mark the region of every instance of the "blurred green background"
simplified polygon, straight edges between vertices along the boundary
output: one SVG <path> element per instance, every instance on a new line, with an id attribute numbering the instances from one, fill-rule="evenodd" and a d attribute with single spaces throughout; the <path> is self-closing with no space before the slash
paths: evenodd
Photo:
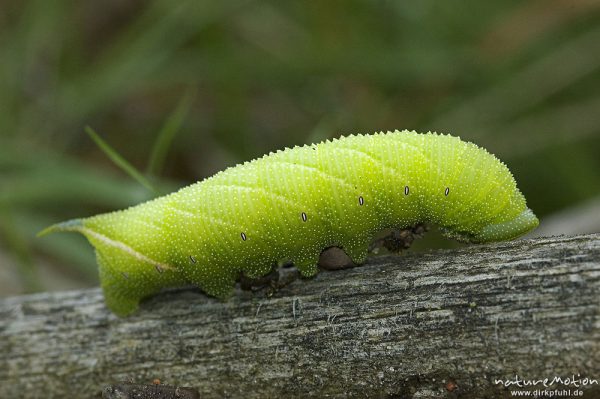
<path id="1" fill-rule="evenodd" d="M 94 128 L 114 149 L 139 170 L 163 193 L 201 179 L 227 167 L 277 149 L 349 134 L 392 129 L 434 130 L 455 134 L 486 147 L 508 164 L 533 210 L 543 219 L 537 235 L 600 231 L 600 2 L 591 0 L 483 1 L 328 1 L 324 2 L 140 0 L 77 1 L 5 0 L 0 3 L 0 295 L 97 285 L 96 268 L 92 249 L 81 236 L 65 234 L 36 238 L 35 233 L 53 222 L 122 208 L 153 197 L 153 193 L 118 168 L 83 131 L 86 124 Z M 446 245 L 426 240 L 426 246 Z"/>

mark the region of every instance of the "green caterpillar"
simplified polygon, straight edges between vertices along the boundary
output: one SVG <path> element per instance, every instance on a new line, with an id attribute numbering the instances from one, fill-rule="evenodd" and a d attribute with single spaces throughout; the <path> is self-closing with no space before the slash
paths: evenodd
<path id="1" fill-rule="evenodd" d="M 100 278 L 107 306 L 119 315 L 129 314 L 137 308 L 140 300 L 166 287 L 193 284 L 199 286 L 207 294 L 222 298 L 228 296 L 241 274 L 255 279 L 271 271 L 272 265 L 282 260 L 291 260 L 305 277 L 317 273 L 317 262 L 323 249 L 333 246 L 341 247 L 357 265 L 365 260 L 369 244 L 376 233 L 386 228 L 406 228 L 425 222 L 437 223 L 448 236 L 475 243 L 512 239 L 536 227 L 538 220 L 526 203 L 507 167 L 483 149 L 452 136 L 396 131 L 371 135 L 357 135 L 280 151 L 226 170 L 176 192 L 124 210 L 57 224 L 41 232 L 72 231 L 82 233 L 96 249 Z"/>

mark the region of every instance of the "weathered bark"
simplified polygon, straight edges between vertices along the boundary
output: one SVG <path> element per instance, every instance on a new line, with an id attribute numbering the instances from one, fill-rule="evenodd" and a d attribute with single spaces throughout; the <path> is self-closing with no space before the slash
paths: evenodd
<path id="1" fill-rule="evenodd" d="M 196 387 L 202 398 L 225 397 L 259 398 L 268 397 L 506 397 L 515 386 L 507 388 L 495 383 L 495 379 L 514 380 L 516 375 L 530 380 L 577 375 L 600 380 L 600 234 L 536 239 L 419 254 L 372 258 L 365 267 L 321 273 L 314 279 L 295 281 L 268 298 L 263 292 L 238 291 L 228 302 L 220 302 L 191 289 L 166 293 L 147 301 L 135 315 L 121 320 L 106 310 L 99 289 L 33 295 L 0 299 L 0 398 L 98 397 L 104 386 L 125 380 L 148 383 L 157 377 L 167 384 Z M 600 397 L 599 384 L 581 387 L 588 397 Z M 552 388 L 577 389 L 555 384 Z"/>

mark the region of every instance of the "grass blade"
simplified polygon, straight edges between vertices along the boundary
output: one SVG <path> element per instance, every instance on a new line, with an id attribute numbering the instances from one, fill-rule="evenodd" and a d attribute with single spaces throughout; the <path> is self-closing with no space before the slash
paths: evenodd
<path id="1" fill-rule="evenodd" d="M 146 188 L 156 194 L 158 194 L 158 192 L 146 178 L 134 167 L 122 157 L 112 148 L 90 127 L 86 125 L 85 131 L 101 150 L 120 168 Z"/>
<path id="2" fill-rule="evenodd" d="M 190 109 L 193 98 L 193 90 L 189 89 L 181 99 L 176 107 L 166 120 L 158 134 L 157 138 L 152 149 L 148 164 L 147 171 L 147 175 L 155 176 L 159 174 L 163 168 L 168 150 L 175 136 L 180 129 Z"/>

